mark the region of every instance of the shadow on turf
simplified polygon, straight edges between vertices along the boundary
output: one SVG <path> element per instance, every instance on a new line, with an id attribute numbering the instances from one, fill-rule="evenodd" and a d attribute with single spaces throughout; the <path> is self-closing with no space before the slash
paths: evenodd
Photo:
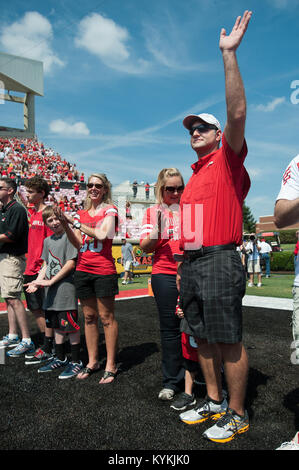
<path id="1" fill-rule="evenodd" d="M 133 367 L 144 362 L 150 356 L 155 353 L 159 352 L 159 350 L 156 343 L 152 342 L 153 343 L 144 343 L 131 346 L 124 347 L 119 353 L 117 357 L 117 362 L 121 362 L 121 371 L 127 371 Z"/>
<path id="2" fill-rule="evenodd" d="M 248 379 L 248 383 L 246 396 L 245 407 L 248 412 L 249 418 L 252 419 L 254 415 L 253 410 L 253 405 L 258 396 L 258 390 L 261 385 L 266 386 L 271 377 L 266 375 L 262 373 L 258 370 L 253 368 L 249 368 Z"/>
<path id="3" fill-rule="evenodd" d="M 118 373 L 126 372 L 140 364 L 145 362 L 147 358 L 156 353 L 160 353 L 157 343 L 153 342 L 143 342 L 145 343 L 127 346 L 121 349 L 117 355 Z M 252 406 L 258 396 L 258 390 L 261 385 L 266 386 L 271 377 L 264 374 L 258 370 L 253 368 L 249 368 L 247 393 L 246 396 L 246 408 L 252 420 L 253 414 Z M 296 389 L 285 396 L 284 403 L 285 407 L 294 412 L 296 429 L 299 428 L 298 406 L 299 402 L 299 389 Z M 99 371 L 104 370 L 106 362 L 106 351 L 104 334 L 100 332 L 99 337 L 99 352 L 100 366 Z M 88 354 L 84 332 L 81 336 L 81 349 L 80 356 L 84 365 L 88 364 Z M 32 335 L 33 342 L 39 343 L 39 333 Z M 68 341 L 66 343 L 66 352 L 70 355 L 70 345 Z M 202 386 L 196 387 L 195 385 L 195 390 L 200 390 L 199 396 L 202 396 Z M 226 382 L 223 375 L 223 388 L 227 390 Z M 204 381 L 199 367 L 200 380 Z M 203 395 L 205 397 L 206 390 Z"/>
<path id="4" fill-rule="evenodd" d="M 119 364 L 118 369 L 119 373 L 127 371 L 136 366 L 144 362 L 151 355 L 160 352 L 156 342 L 145 342 L 143 343 L 125 347 L 120 350 L 117 355 L 117 363 Z M 106 357 L 106 353 L 105 338 L 103 333 L 99 333 L 99 354 L 100 366 L 99 370 L 105 369 Z M 82 334 L 80 338 L 81 345 L 80 358 L 85 366 L 88 362 L 88 353 L 84 334 Z M 35 344 L 41 344 L 41 335 L 38 333 L 32 335 L 32 339 Z M 69 341 L 66 341 L 66 353 L 69 355 L 71 351 Z"/>
<path id="5" fill-rule="evenodd" d="M 294 425 L 295 429 L 299 429 L 299 388 L 296 388 L 290 392 L 286 395 L 284 397 L 283 403 L 285 407 L 293 413 L 294 413 Z"/>

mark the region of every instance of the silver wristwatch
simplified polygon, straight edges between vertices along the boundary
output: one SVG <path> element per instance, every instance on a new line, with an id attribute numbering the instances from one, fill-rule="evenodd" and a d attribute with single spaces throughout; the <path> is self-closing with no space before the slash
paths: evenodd
<path id="1" fill-rule="evenodd" d="M 81 222 L 77 220 L 76 219 L 73 223 L 73 227 L 77 229 L 80 229 L 81 225 Z"/>

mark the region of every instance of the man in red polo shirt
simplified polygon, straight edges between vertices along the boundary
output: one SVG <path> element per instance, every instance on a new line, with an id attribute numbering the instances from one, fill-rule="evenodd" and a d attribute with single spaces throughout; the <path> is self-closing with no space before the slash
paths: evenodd
<path id="1" fill-rule="evenodd" d="M 246 115 L 246 101 L 244 88 L 236 57 L 236 51 L 244 35 L 251 17 L 251 12 L 245 11 L 243 17 L 238 17 L 230 34 L 226 36 L 226 31 L 222 28 L 219 43 L 224 63 L 227 112 L 227 122 L 223 133 L 217 119 L 212 114 L 189 115 L 182 122 L 191 134 L 191 146 L 198 156 L 198 161 L 192 166 L 193 173 L 181 198 L 181 248 L 184 252 L 184 260 L 179 267 L 177 281 L 180 288 L 180 305 L 184 313 L 187 325 L 185 332 L 194 336 L 197 340 L 199 361 L 205 378 L 207 389 L 207 398 L 193 409 L 180 414 L 181 421 L 190 424 L 200 423 L 209 419 L 217 420 L 215 424 L 204 432 L 203 436 L 215 442 L 228 442 L 238 434 L 247 431 L 249 427 L 248 415 L 244 407 L 248 370 L 248 362 L 246 352 L 242 344 L 242 299 L 245 293 L 246 283 L 245 273 L 235 246 L 242 245 L 242 206 L 250 186 L 250 180 L 243 164 L 247 151 L 244 135 Z M 223 363 L 229 394 L 229 403 L 222 394 L 221 369 Z"/>

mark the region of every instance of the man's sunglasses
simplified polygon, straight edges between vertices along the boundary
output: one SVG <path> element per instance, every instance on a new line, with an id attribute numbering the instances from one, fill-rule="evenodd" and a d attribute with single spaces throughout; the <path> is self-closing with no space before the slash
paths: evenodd
<path id="1" fill-rule="evenodd" d="M 193 136 L 193 134 L 195 131 L 196 129 L 199 133 L 203 133 L 207 132 L 212 129 L 217 130 L 217 128 L 215 125 L 209 124 L 199 124 L 199 125 L 191 127 L 191 128 L 189 131 L 190 135 Z"/>
<path id="2" fill-rule="evenodd" d="M 178 193 L 182 193 L 184 190 L 184 186 L 182 185 L 177 187 L 175 186 L 167 186 L 165 187 L 165 191 L 169 192 L 170 193 L 175 193 L 176 190 Z"/>
<path id="3" fill-rule="evenodd" d="M 105 186 L 104 185 L 97 183 L 93 184 L 95 183 L 89 183 L 88 182 L 87 187 L 90 189 L 94 187 L 97 189 L 101 189 Z"/>

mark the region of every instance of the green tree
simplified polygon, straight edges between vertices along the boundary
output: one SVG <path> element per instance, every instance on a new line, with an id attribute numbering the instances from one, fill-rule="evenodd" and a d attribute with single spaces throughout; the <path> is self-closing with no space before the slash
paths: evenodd
<path id="1" fill-rule="evenodd" d="M 243 230 L 248 233 L 254 233 L 255 231 L 256 220 L 255 220 L 253 215 L 249 207 L 244 203 L 243 206 Z"/>

